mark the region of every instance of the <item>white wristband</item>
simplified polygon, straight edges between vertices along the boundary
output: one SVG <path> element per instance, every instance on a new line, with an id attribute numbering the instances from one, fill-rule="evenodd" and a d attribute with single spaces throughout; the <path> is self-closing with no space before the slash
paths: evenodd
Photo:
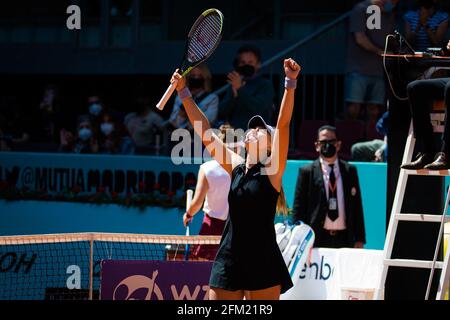
<path id="1" fill-rule="evenodd" d="M 291 79 L 287 77 L 285 77 L 285 88 L 290 89 L 296 89 L 297 85 L 297 79 Z"/>
<path id="2" fill-rule="evenodd" d="M 179 97 L 182 101 L 183 100 L 189 97 L 192 97 L 192 95 L 190 91 L 190 90 L 186 87 L 184 88 L 178 92 Z"/>

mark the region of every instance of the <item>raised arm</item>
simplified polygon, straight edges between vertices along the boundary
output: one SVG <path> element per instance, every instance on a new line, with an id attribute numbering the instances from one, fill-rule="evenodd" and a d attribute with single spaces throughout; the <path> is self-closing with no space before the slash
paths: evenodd
<path id="1" fill-rule="evenodd" d="M 218 136 L 211 130 L 210 124 L 207 118 L 192 98 L 189 91 L 186 87 L 186 79 L 179 74 L 177 69 L 173 75 L 171 82 L 177 82 L 176 88 L 184 107 L 189 120 L 194 129 L 195 133 L 201 138 L 204 145 L 214 159 L 221 164 L 222 167 L 231 175 L 233 168 L 244 161 L 239 155 L 228 149 Z"/>
<path id="2" fill-rule="evenodd" d="M 284 59 L 284 69 L 286 77 L 286 86 L 281 104 L 275 132 L 272 142 L 272 147 L 270 164 L 271 163 L 268 174 L 272 184 L 277 190 L 280 190 L 282 181 L 282 177 L 285 169 L 287 158 L 289 143 L 289 128 L 294 106 L 294 98 L 296 82 L 297 77 L 300 72 L 301 68 L 293 59 Z"/>

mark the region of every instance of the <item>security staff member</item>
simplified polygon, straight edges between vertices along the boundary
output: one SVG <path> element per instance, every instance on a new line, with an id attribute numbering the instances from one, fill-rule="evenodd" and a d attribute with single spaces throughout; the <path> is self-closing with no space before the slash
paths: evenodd
<path id="1" fill-rule="evenodd" d="M 293 218 L 294 222 L 301 221 L 311 226 L 315 233 L 315 247 L 321 247 L 340 248 L 345 247 L 362 248 L 366 240 L 361 195 L 356 167 L 338 158 L 338 153 L 341 147 L 341 141 L 338 140 L 335 127 L 329 126 L 323 126 L 318 131 L 318 138 L 315 144 L 316 150 L 320 155 L 318 159 L 310 165 L 300 168 L 296 186 Z"/>

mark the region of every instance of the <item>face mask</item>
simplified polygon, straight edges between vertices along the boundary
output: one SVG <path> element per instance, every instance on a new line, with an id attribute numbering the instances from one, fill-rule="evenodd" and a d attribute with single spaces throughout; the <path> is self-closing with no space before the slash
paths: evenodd
<path id="1" fill-rule="evenodd" d="M 111 134 L 112 133 L 114 129 L 114 125 L 111 123 L 102 123 L 100 127 L 103 134 L 107 136 Z"/>
<path id="2" fill-rule="evenodd" d="M 248 78 L 249 78 L 255 74 L 255 67 L 251 65 L 245 64 L 247 65 L 244 65 L 237 67 L 237 72 L 243 76 L 243 77 Z"/>
<path id="3" fill-rule="evenodd" d="M 327 144 L 321 145 L 320 150 L 321 155 L 325 158 L 332 158 L 336 153 L 337 152 L 336 147 L 335 145 L 329 143 L 325 143 Z"/>
<path id="4" fill-rule="evenodd" d="M 386 1 L 383 6 L 383 10 L 386 12 L 392 12 L 395 7 L 395 5 L 390 1 Z"/>
<path id="5" fill-rule="evenodd" d="M 89 106 L 89 111 L 91 114 L 96 116 L 99 115 L 102 110 L 102 106 L 101 105 L 97 103 L 94 103 Z"/>
<path id="6" fill-rule="evenodd" d="M 189 87 L 193 89 L 197 89 L 205 87 L 204 86 L 205 80 L 202 78 L 190 78 L 189 81 Z"/>
<path id="7" fill-rule="evenodd" d="M 83 128 L 79 130 L 78 135 L 80 139 L 84 141 L 88 140 L 92 136 L 92 132 L 91 129 L 87 128 Z"/>

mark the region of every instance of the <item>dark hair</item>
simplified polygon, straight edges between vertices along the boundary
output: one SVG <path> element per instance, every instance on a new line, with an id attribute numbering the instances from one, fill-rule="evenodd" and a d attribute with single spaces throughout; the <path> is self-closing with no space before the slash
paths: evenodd
<path id="1" fill-rule="evenodd" d="M 237 56 L 238 56 L 243 53 L 247 53 L 248 52 L 253 53 L 257 58 L 259 63 L 261 60 L 261 50 L 256 46 L 248 44 L 242 46 L 238 49 Z"/>
<path id="2" fill-rule="evenodd" d="M 325 125 L 321 126 L 318 130 L 317 135 L 317 139 L 319 135 L 322 131 L 326 130 L 331 131 L 335 133 L 337 140 L 338 138 L 336 127 L 329 125 Z"/>

